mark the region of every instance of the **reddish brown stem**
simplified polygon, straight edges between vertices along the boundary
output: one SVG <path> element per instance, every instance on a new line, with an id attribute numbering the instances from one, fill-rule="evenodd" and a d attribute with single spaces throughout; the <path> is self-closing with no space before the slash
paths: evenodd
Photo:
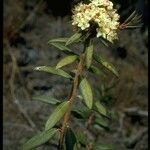
<path id="1" fill-rule="evenodd" d="M 82 74 L 84 69 L 85 59 L 85 54 L 83 54 L 85 53 L 81 54 L 79 64 L 78 64 L 74 79 L 72 84 L 72 88 L 69 100 L 70 104 L 69 108 L 64 117 L 63 126 L 62 124 L 61 132 L 60 136 L 59 145 L 58 149 L 61 150 L 63 149 L 63 146 L 64 138 L 67 126 L 69 126 L 69 122 L 72 108 L 76 97 L 77 97 L 77 92 L 79 81 L 79 79 Z"/>

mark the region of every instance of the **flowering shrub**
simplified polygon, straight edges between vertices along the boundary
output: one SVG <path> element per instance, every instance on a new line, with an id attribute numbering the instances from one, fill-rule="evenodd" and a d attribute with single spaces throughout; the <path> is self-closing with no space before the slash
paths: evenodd
<path id="1" fill-rule="evenodd" d="M 52 113 L 47 120 L 45 126 L 44 130 L 32 138 L 22 146 L 22 150 L 29 150 L 37 147 L 47 142 L 54 137 L 59 140 L 58 146 L 58 150 L 78 150 L 85 149 L 90 150 L 109 149 L 113 149 L 109 147 L 103 147 L 94 141 L 89 141 L 83 132 L 74 132 L 71 127 L 70 120 L 72 116 L 82 120 L 82 123 L 87 121 L 87 128 L 90 127 L 100 126 L 105 129 L 109 129 L 108 121 L 111 117 L 110 112 L 99 99 L 94 98 L 94 91 L 88 79 L 88 72 L 91 72 L 97 75 L 101 75 L 102 70 L 101 70 L 93 64 L 94 60 L 97 64 L 98 63 L 118 77 L 118 73 L 114 66 L 96 53 L 93 41 L 95 37 L 98 37 L 101 41 L 106 42 L 112 42 L 119 37 L 117 37 L 117 32 L 122 29 L 141 27 L 138 23 L 140 22 L 140 16 L 137 15 L 135 11 L 121 24 L 119 21 L 119 15 L 117 14 L 117 10 L 113 9 L 113 3 L 108 0 L 90 0 L 89 4 L 81 3 L 74 7 L 72 19 L 72 25 L 77 29 L 75 34 L 68 38 L 59 38 L 50 40 L 48 43 L 56 47 L 61 51 L 65 53 L 67 56 L 60 60 L 55 67 L 47 66 L 39 66 L 34 68 L 34 70 L 39 71 L 45 72 L 63 77 L 70 80 L 72 85 L 69 96 L 63 102 L 53 97 L 49 97 L 41 96 L 34 97 L 34 99 L 47 103 L 56 107 Z M 84 48 L 82 52 L 78 54 L 69 47 L 71 44 L 80 43 L 84 44 Z M 79 64 L 69 72 L 66 72 L 63 67 L 70 64 L 76 62 Z M 76 106 L 76 99 L 80 100 L 82 109 Z M 63 118 L 63 122 L 61 128 L 60 126 L 56 128 L 56 124 Z"/>

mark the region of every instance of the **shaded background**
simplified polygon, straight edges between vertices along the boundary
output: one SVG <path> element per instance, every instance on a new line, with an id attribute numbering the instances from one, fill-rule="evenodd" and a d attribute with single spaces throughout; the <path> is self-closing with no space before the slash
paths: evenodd
<path id="1" fill-rule="evenodd" d="M 43 94 L 50 96 L 52 95 L 58 98 L 62 99 L 68 96 L 70 87 L 69 81 L 63 78 L 36 72 L 31 69 L 35 66 L 42 65 L 55 65 L 60 59 L 64 55 L 55 48 L 47 45 L 47 41 L 52 38 L 68 36 L 72 35 L 72 28 L 70 20 L 71 7 L 79 1 L 59 0 L 4 0 L 4 30 L 3 69 L 3 150 L 19 150 L 20 145 L 33 135 L 35 134 L 37 129 L 42 129 L 47 118 L 52 110 L 51 107 L 39 102 L 32 101 L 32 96 Z M 109 92 L 105 92 L 103 96 L 103 101 L 109 105 L 111 105 L 111 109 L 118 113 L 118 119 L 110 124 L 111 128 L 111 132 L 100 131 L 98 138 L 98 141 L 103 144 L 113 144 L 117 150 L 125 150 L 129 149 L 136 150 L 148 150 L 147 120 L 148 100 L 147 96 L 148 94 L 148 51 L 147 42 L 148 33 L 147 29 L 148 19 L 148 0 L 130 0 L 126 1 L 122 0 L 115 0 L 116 6 L 118 8 L 123 20 L 136 8 L 143 14 L 142 22 L 144 23 L 142 29 L 130 30 L 124 30 L 119 35 L 119 41 L 109 48 L 104 46 L 96 39 L 96 52 L 99 53 L 116 66 L 119 71 L 119 79 L 117 79 L 110 73 L 106 71 L 106 78 L 104 78 L 92 75 L 90 80 L 93 86 L 97 87 L 97 92 L 100 93 L 103 86 L 102 80 L 106 81 L 107 88 L 116 82 L 115 86 Z M 47 144 L 37 149 L 47 150 L 48 148 L 56 149 L 53 144 L 49 145 Z M 75 46 L 76 50 L 82 46 Z M 98 93 L 100 100 L 102 97 Z"/>

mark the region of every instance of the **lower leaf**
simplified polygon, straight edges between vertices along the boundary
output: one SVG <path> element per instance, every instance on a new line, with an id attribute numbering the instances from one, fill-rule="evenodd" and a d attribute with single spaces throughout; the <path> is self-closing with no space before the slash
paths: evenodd
<path id="1" fill-rule="evenodd" d="M 76 142 L 76 137 L 74 133 L 71 128 L 67 128 L 65 139 L 66 150 L 73 150 L 74 148 L 74 146 Z"/>
<path id="2" fill-rule="evenodd" d="M 45 131 L 42 132 L 33 137 L 23 145 L 21 149 L 24 150 L 30 150 L 35 148 L 45 143 L 55 135 L 58 131 L 58 129 L 52 128 L 52 129 Z"/>

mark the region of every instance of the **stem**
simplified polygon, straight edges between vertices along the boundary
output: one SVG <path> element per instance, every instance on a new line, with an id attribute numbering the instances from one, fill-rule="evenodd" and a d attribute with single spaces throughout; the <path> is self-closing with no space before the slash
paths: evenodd
<path id="1" fill-rule="evenodd" d="M 69 121 L 70 119 L 71 113 L 75 99 L 77 96 L 77 92 L 79 81 L 80 76 L 83 74 L 85 63 L 85 55 L 83 52 L 80 57 L 80 60 L 77 67 L 77 71 L 76 71 L 74 79 L 72 84 L 72 88 L 69 100 L 70 104 L 70 105 L 67 112 L 66 113 L 64 117 L 64 119 L 63 124 L 61 129 L 61 133 L 60 137 L 58 150 L 62 150 L 63 148 L 63 143 L 66 130 L 69 125 Z"/>

